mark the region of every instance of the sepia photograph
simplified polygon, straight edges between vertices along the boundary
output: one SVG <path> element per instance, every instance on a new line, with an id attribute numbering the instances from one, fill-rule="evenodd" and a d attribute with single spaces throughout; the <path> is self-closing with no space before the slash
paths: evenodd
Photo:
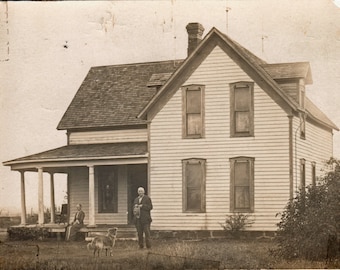
<path id="1" fill-rule="evenodd" d="M 340 0 L 204 0 L 28 1 L 0 1 L 0 269 L 219 269 L 340 269 Z"/>

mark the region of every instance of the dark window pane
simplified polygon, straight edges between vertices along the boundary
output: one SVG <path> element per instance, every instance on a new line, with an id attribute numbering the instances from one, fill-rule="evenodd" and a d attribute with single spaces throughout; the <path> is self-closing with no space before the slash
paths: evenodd
<path id="1" fill-rule="evenodd" d="M 200 135 L 202 132 L 202 126 L 201 115 L 199 114 L 188 114 L 187 117 L 187 135 Z"/>
<path id="2" fill-rule="evenodd" d="M 201 91 L 199 90 L 188 90 L 186 91 L 187 97 L 187 105 L 186 103 L 187 109 L 187 113 L 201 113 Z"/>
<path id="3" fill-rule="evenodd" d="M 193 211 L 201 211 L 202 197 L 201 189 L 203 182 L 203 168 L 201 163 L 196 162 L 194 163 L 187 163 L 185 167 L 186 181 L 186 210 Z"/>
<path id="4" fill-rule="evenodd" d="M 235 88 L 235 111 L 249 111 L 250 107 L 250 90 L 247 86 L 247 88 Z"/>
<path id="5" fill-rule="evenodd" d="M 118 195 L 117 186 L 117 169 L 111 166 L 105 167 L 98 167 L 98 182 L 99 180 L 98 193 L 99 207 L 98 212 L 111 213 L 117 212 L 118 208 L 117 204 L 118 200 L 117 199 Z"/>
<path id="6" fill-rule="evenodd" d="M 249 186 L 249 180 L 250 173 L 249 162 L 235 162 L 235 186 Z"/>
<path id="7" fill-rule="evenodd" d="M 249 132 L 250 130 L 250 116 L 249 112 L 237 112 L 235 113 L 236 121 L 236 132 Z"/>
<path id="8" fill-rule="evenodd" d="M 202 168 L 201 164 L 187 164 L 186 169 L 187 185 L 188 189 L 190 187 L 200 187 L 203 175 L 202 176 L 202 172 L 201 168 Z"/>
<path id="9" fill-rule="evenodd" d="M 188 188 L 187 189 L 187 210 L 201 210 L 201 193 L 200 189 Z"/>
<path id="10" fill-rule="evenodd" d="M 250 198 L 249 187 L 235 187 L 235 208 L 237 209 L 241 209 L 250 208 Z"/>

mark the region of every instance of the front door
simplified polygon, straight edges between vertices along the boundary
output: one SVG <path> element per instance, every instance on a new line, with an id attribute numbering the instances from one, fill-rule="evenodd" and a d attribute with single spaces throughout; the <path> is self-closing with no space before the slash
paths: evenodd
<path id="1" fill-rule="evenodd" d="M 148 194 L 148 190 L 147 171 L 147 164 L 140 164 L 136 165 L 128 165 L 128 224 L 133 224 L 133 215 L 132 211 L 133 207 L 133 203 L 134 199 L 138 196 L 138 187 L 142 187 L 145 189 L 145 193 Z"/>

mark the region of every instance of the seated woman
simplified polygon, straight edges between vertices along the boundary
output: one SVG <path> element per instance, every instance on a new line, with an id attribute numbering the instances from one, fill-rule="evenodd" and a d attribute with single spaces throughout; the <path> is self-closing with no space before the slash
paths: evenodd
<path id="1" fill-rule="evenodd" d="M 74 219 L 68 226 L 66 232 L 66 241 L 72 240 L 72 241 L 76 240 L 76 236 L 78 231 L 84 226 L 84 222 L 85 214 L 83 210 L 82 211 L 82 206 L 81 204 L 77 204 L 76 209 L 77 207 L 77 211 L 75 214 Z"/>

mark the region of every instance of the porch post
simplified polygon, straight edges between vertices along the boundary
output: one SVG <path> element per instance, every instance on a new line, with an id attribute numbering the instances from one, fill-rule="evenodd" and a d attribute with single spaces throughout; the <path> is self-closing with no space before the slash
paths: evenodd
<path id="1" fill-rule="evenodd" d="M 44 224 L 44 211 L 43 194 L 43 170 L 42 168 L 38 168 L 38 179 L 39 177 L 38 186 L 38 224 L 40 225 Z"/>
<path id="2" fill-rule="evenodd" d="M 26 208 L 25 191 L 25 182 L 24 171 L 20 171 L 21 177 L 21 225 L 25 225 L 27 223 L 26 220 Z"/>
<path id="3" fill-rule="evenodd" d="M 95 226 L 95 197 L 94 172 L 94 166 L 92 165 L 87 167 L 89 167 L 89 226 Z"/>
<path id="4" fill-rule="evenodd" d="M 51 217 L 51 221 L 49 222 L 54 223 L 55 223 L 55 198 L 54 181 L 54 173 L 50 173 L 50 192 L 51 208 L 51 212 L 50 210 Z"/>

